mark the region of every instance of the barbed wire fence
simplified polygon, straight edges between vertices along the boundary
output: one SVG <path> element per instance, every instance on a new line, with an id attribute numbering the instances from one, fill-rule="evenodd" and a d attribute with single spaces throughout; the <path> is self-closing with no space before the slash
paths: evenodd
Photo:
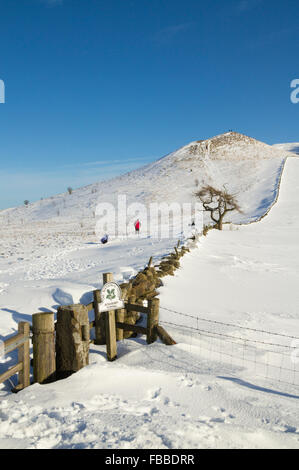
<path id="1" fill-rule="evenodd" d="M 249 372 L 256 377 L 284 385 L 299 387 L 299 337 L 275 332 L 207 319 L 195 314 L 180 312 L 171 308 L 160 306 L 161 311 L 171 313 L 171 321 L 168 316 L 164 321 L 162 313 L 159 323 L 175 330 L 186 337 L 186 341 L 190 346 L 190 351 L 197 346 L 200 356 L 223 363 L 234 371 L 237 367 L 242 369 L 242 374 Z"/>

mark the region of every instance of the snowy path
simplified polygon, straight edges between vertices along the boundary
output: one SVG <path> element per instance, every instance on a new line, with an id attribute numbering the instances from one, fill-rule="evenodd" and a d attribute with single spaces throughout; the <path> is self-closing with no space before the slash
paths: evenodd
<path id="1" fill-rule="evenodd" d="M 265 386 L 269 385 L 276 390 L 298 394 L 299 387 L 298 342 L 299 332 L 298 326 L 299 312 L 299 258 L 298 241 L 299 219 L 298 214 L 299 160 L 288 159 L 282 181 L 279 200 L 268 216 L 258 223 L 231 229 L 226 225 L 224 232 L 212 231 L 208 235 L 191 254 L 184 258 L 183 267 L 174 278 L 167 278 L 166 285 L 161 291 L 161 322 L 165 321 L 167 326 L 187 341 L 192 333 L 197 338 L 193 340 L 201 349 L 201 354 L 215 360 L 220 360 L 243 368 L 243 373 L 238 373 L 235 377 L 245 379 L 252 378 L 254 384 Z M 192 329 L 186 331 L 168 324 L 188 326 Z M 202 337 L 194 329 L 202 331 Z M 260 379 L 270 379 L 273 383 L 265 381 Z"/>
<path id="2" fill-rule="evenodd" d="M 182 312 L 189 312 L 219 321 L 224 321 L 257 328 L 268 328 L 281 333 L 291 334 L 298 330 L 299 308 L 299 247 L 298 243 L 299 221 L 298 211 L 299 197 L 299 159 L 289 159 L 284 170 L 278 204 L 273 207 L 268 216 L 259 222 L 246 226 L 233 226 L 231 231 L 229 226 L 225 226 L 223 232 L 212 230 L 207 237 L 200 240 L 199 247 L 183 259 L 183 269 L 179 270 L 174 278 L 167 277 L 166 286 L 161 292 L 161 304 Z"/>

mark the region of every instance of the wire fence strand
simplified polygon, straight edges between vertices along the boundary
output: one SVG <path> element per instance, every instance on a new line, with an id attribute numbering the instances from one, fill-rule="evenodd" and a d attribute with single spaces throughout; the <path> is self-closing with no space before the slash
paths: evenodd
<path id="1" fill-rule="evenodd" d="M 215 359 L 219 362 L 228 364 L 232 368 L 237 366 L 242 368 L 242 370 L 251 369 L 255 376 L 285 384 L 299 387 L 299 361 L 295 361 L 292 357 L 293 353 L 298 350 L 298 346 L 291 344 L 292 340 L 299 340 L 296 336 L 232 324 L 204 318 L 200 316 L 181 312 L 167 307 L 161 306 L 162 310 L 193 320 L 194 326 L 173 321 L 161 318 L 160 323 L 177 330 L 180 330 L 181 334 L 188 335 L 191 353 L 192 344 L 196 346 L 195 337 L 199 338 L 198 346 L 201 355 L 205 355 L 204 351 L 208 352 L 207 359 Z M 235 332 L 227 331 L 228 328 L 238 330 Z M 257 335 L 263 335 L 263 338 L 257 339 Z M 200 326 L 202 321 L 205 326 Z M 206 325 L 210 324 L 210 328 Z M 285 344 L 288 340 L 289 344 Z"/>

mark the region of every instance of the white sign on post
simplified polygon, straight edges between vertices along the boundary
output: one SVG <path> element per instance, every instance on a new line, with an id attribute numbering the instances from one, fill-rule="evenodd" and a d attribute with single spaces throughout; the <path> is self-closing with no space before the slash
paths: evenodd
<path id="1" fill-rule="evenodd" d="M 121 309 L 125 307 L 124 301 L 122 299 L 122 295 L 121 290 L 118 285 L 114 282 L 107 282 L 103 287 L 101 291 L 101 303 L 98 304 L 100 312 L 113 311 L 111 310 Z"/>

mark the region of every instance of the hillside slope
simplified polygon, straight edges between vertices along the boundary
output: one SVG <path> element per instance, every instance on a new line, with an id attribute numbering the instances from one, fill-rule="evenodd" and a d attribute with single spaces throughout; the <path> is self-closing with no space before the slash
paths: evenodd
<path id="1" fill-rule="evenodd" d="M 108 181 L 93 184 L 73 191 L 71 195 L 65 193 L 31 204 L 27 207 L 20 207 L 0 212 L 0 222 L 20 223 L 24 224 L 28 222 L 55 219 L 58 223 L 67 220 L 78 223 L 84 219 L 91 227 L 94 223 L 94 213 L 99 202 L 109 202 L 116 203 L 117 195 L 126 195 L 128 203 L 139 202 L 147 205 L 152 202 L 176 202 L 180 203 L 194 201 L 194 190 L 206 183 L 222 188 L 224 184 L 229 192 L 236 194 L 244 213 L 232 216 L 235 222 L 248 222 L 256 219 L 263 215 L 275 199 L 275 189 L 282 170 L 283 161 L 289 153 L 283 149 L 278 149 L 241 134 L 230 132 L 204 141 L 193 142 L 164 157 L 157 161 L 131 172 Z"/>

